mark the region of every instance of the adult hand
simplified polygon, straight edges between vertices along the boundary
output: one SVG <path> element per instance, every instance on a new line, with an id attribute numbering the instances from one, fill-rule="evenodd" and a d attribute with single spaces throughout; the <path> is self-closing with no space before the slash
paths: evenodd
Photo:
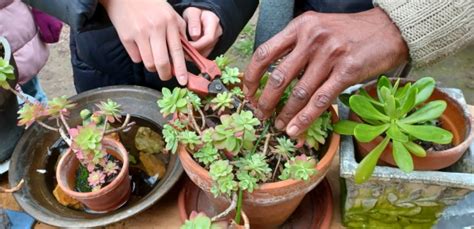
<path id="1" fill-rule="evenodd" d="M 218 38 L 222 35 L 223 31 L 221 26 L 219 17 L 211 11 L 207 10 L 203 10 L 195 7 L 188 7 L 183 13 L 183 17 L 186 22 L 188 32 L 191 37 L 191 45 L 195 47 L 203 56 L 208 56 L 211 52 L 218 41 Z"/>
<path id="2" fill-rule="evenodd" d="M 379 7 L 364 12 L 353 14 L 327 14 L 312 12 L 308 12 L 294 19 L 285 29 L 263 44 L 257 49 L 246 71 L 244 82 L 244 91 L 252 100 L 258 88 L 260 78 L 272 62 L 286 55 L 279 65 L 273 71 L 257 103 L 257 117 L 266 118 L 270 116 L 287 86 L 304 69 L 304 73 L 294 88 L 288 101 L 278 115 L 275 124 L 276 128 L 281 130 L 286 129 L 288 136 L 295 137 L 303 133 L 319 115 L 326 110 L 342 91 L 348 87 L 399 65 L 408 59 L 408 49 L 397 28 L 386 14 Z"/>
<path id="3" fill-rule="evenodd" d="M 132 60 L 135 63 L 143 62 L 148 71 L 157 71 L 162 80 L 170 80 L 173 72 L 180 84 L 184 86 L 187 82 L 187 73 L 183 51 L 180 39 L 180 33 L 185 35 L 185 22 L 166 1 L 150 0 L 100 0 L 100 2 L 105 8 L 111 21 L 117 30 L 120 39 Z"/>

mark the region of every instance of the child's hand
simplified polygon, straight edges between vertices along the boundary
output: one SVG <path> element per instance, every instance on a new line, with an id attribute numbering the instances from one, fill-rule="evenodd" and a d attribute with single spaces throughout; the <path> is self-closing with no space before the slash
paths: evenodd
<path id="1" fill-rule="evenodd" d="M 222 33 L 223 33 L 219 17 L 215 14 L 208 10 L 204 10 L 194 7 L 188 7 L 183 13 L 183 17 L 187 24 L 187 28 L 188 32 L 191 37 L 192 41 L 190 42 L 203 56 L 207 56 L 210 54 Z"/>
<path id="2" fill-rule="evenodd" d="M 171 61 L 173 64 L 173 69 L 178 81 L 182 85 L 186 85 L 187 81 L 187 73 L 183 51 L 180 39 L 180 33 L 185 35 L 185 23 L 179 14 L 177 14 L 170 4 L 165 1 L 149 0 L 99 0 L 106 10 L 111 21 L 116 29 L 120 39 L 132 60 L 137 63 L 142 61 L 148 71 L 157 71 L 161 80 L 170 80 L 172 75 Z"/>

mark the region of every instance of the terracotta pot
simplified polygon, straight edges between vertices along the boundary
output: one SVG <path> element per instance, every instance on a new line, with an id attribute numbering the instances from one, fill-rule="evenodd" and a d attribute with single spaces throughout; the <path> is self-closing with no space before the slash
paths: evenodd
<path id="1" fill-rule="evenodd" d="M 328 149 L 316 166 L 318 173 L 311 177 L 309 181 L 288 180 L 262 184 L 251 193 L 244 192 L 243 209 L 248 215 L 252 228 L 271 228 L 276 227 L 284 222 L 293 212 L 300 203 L 304 196 L 316 186 L 325 176 L 339 148 L 340 137 L 338 134 L 332 133 L 328 142 Z M 210 191 L 212 184 L 212 180 L 208 171 L 195 162 L 191 156 L 184 147 L 180 147 L 178 154 L 184 169 L 187 174 L 194 183 L 203 190 L 211 201 L 213 206 L 220 212 L 227 208 L 230 203 L 229 199 L 222 197 L 214 198 Z M 332 107 L 329 108 L 332 113 L 332 123 L 337 122 L 338 118 L 336 113 Z"/>
<path id="2" fill-rule="evenodd" d="M 454 99 L 437 88 L 436 87 L 428 101 L 427 102 L 434 100 L 443 100 L 447 102 L 447 108 L 439 119 L 440 119 L 442 128 L 450 131 L 453 135 L 453 139 L 452 143 L 455 147 L 441 151 L 427 151 L 426 157 L 418 157 L 412 154 L 415 170 L 439 170 L 450 166 L 460 159 L 474 139 L 474 129 L 472 128 L 474 121 L 469 113 L 465 113 L 463 107 Z M 380 136 L 370 142 L 364 143 L 356 141 L 357 152 L 360 157 L 364 157 L 376 146 L 384 139 Z M 392 145 L 390 142 L 389 144 L 382 154 L 379 160 L 379 165 L 385 165 L 396 166 L 392 153 Z M 372 81 L 363 87 L 372 96 L 376 96 L 376 82 Z M 356 114 L 351 111 L 349 115 L 349 119 L 358 122 L 363 122 Z M 400 84 L 401 86 L 409 82 L 414 82 L 407 80 L 401 80 Z"/>
<path id="3" fill-rule="evenodd" d="M 79 162 L 72 150 L 69 149 L 61 158 L 58 164 L 56 172 L 56 177 L 58 184 L 63 191 L 68 195 L 79 201 L 92 211 L 103 213 L 112 211 L 117 209 L 123 205 L 128 201 L 131 192 L 129 172 L 128 171 L 129 166 L 128 153 L 121 143 L 113 139 L 107 137 L 103 139 L 103 143 L 106 148 L 107 153 L 111 154 L 116 158 L 122 161 L 123 165 L 121 170 L 116 178 L 111 183 L 97 191 L 89 192 L 75 192 L 75 187 L 76 171 L 79 166 Z"/>

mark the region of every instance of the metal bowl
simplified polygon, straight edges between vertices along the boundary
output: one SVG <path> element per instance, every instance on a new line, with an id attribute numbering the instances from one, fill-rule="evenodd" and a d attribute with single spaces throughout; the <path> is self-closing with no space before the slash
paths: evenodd
<path id="1" fill-rule="evenodd" d="M 120 221 L 139 213 L 152 205 L 167 193 L 178 180 L 183 173 L 183 169 L 177 156 L 171 154 L 166 174 L 153 189 L 150 193 L 140 199 L 131 200 L 124 206 L 114 212 L 103 214 L 93 214 L 68 208 L 58 203 L 52 193 L 51 180 L 46 178 L 47 173 L 54 172 L 55 165 L 49 161 L 48 149 L 60 136 L 56 133 L 45 129 L 37 125 L 32 125 L 24 134 L 15 148 L 10 165 L 9 180 L 10 185 L 14 186 L 23 178 L 25 182 L 23 188 L 14 194 L 15 199 L 24 210 L 38 220 L 47 224 L 59 227 L 95 227 L 102 226 Z M 161 97 L 161 93 L 152 89 L 136 86 L 111 86 L 88 91 L 72 97 L 71 101 L 78 104 L 71 112 L 71 124 L 80 122 L 78 113 L 85 108 L 93 108 L 97 102 L 103 101 L 109 98 L 121 104 L 124 112 L 153 122 L 161 128 L 166 121 L 159 112 L 156 101 Z M 37 172 L 46 169 L 46 173 Z"/>

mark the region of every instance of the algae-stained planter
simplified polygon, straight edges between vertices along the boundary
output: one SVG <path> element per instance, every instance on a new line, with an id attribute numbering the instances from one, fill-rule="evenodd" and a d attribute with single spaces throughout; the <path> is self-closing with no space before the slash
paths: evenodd
<path id="1" fill-rule="evenodd" d="M 271 228 L 283 224 L 298 206 L 306 194 L 312 190 L 324 177 L 338 149 L 339 135 L 332 133 L 332 124 L 338 120 L 335 111 L 331 108 L 314 121 L 311 126 L 298 141 L 289 139 L 283 132 L 274 129 L 273 118 L 262 122 L 255 118 L 251 108 L 246 106 L 244 101 L 235 107 L 236 98 L 243 99 L 243 94 L 238 86 L 240 79 L 239 69 L 222 66 L 223 60 L 217 60 L 223 72 L 221 80 L 232 90 L 220 93 L 215 96 L 210 95 L 201 97 L 186 89 L 176 88 L 172 91 L 163 88 L 163 99 L 158 101 L 162 114 L 170 117 L 170 122 L 162 128 L 167 149 L 178 154 L 187 175 L 207 196 L 212 206 L 222 213 L 212 217 L 216 219 L 227 219 L 235 214 L 235 223 L 240 224 L 242 211 L 249 217 L 250 226 L 258 228 Z M 285 93 L 287 99 L 291 90 L 291 86 Z"/>
<path id="2" fill-rule="evenodd" d="M 413 94 L 420 94 L 427 97 L 420 102 L 410 105 L 413 109 L 401 117 L 394 117 L 385 130 L 375 130 L 367 125 L 380 126 L 384 123 L 364 116 L 365 139 L 359 132 L 356 137 L 342 136 L 340 162 L 340 173 L 342 178 L 343 208 L 343 221 L 346 226 L 353 228 L 363 227 L 388 228 L 431 228 L 442 214 L 445 208 L 458 202 L 474 189 L 474 174 L 472 174 L 472 161 L 464 160 L 472 157 L 474 147 L 470 145 L 473 137 L 472 120 L 461 93 L 457 90 L 434 88 L 426 91 L 433 79 L 425 78 L 418 83 L 403 81 L 389 81 L 384 78 L 382 84 L 379 78 L 378 90 L 375 82 L 365 85 L 362 90 L 358 90 L 360 86 L 354 86 L 346 91 L 350 94 L 356 92 L 360 95 L 374 98 L 369 108 L 375 113 L 391 114 L 383 105 L 377 107 L 377 103 L 384 104 L 393 95 L 396 109 L 400 109 L 406 101 L 395 88 L 417 88 Z M 349 119 L 360 122 L 361 118 L 351 113 L 348 107 L 339 102 L 339 116 L 345 120 Z M 407 122 L 419 130 L 424 128 L 437 129 L 428 133 L 426 131 L 419 133 L 406 126 Z M 399 122 L 406 122 L 397 126 L 399 130 L 384 132 Z M 338 131 L 348 134 L 355 128 L 346 126 L 346 130 L 342 130 L 337 127 Z M 381 89 L 383 84 L 394 93 Z M 355 104 L 353 99 L 348 101 L 352 109 Z M 381 101 L 377 99 L 377 94 L 384 94 Z M 391 145 L 381 139 L 389 137 Z M 366 147 L 371 143 L 375 143 L 378 147 Z M 369 129 L 378 133 L 368 133 Z M 348 100 L 344 96 L 340 100 Z M 439 133 L 433 137 L 432 133 Z M 372 134 L 374 138 L 366 136 Z M 392 167 L 398 165 L 400 169 Z"/>

